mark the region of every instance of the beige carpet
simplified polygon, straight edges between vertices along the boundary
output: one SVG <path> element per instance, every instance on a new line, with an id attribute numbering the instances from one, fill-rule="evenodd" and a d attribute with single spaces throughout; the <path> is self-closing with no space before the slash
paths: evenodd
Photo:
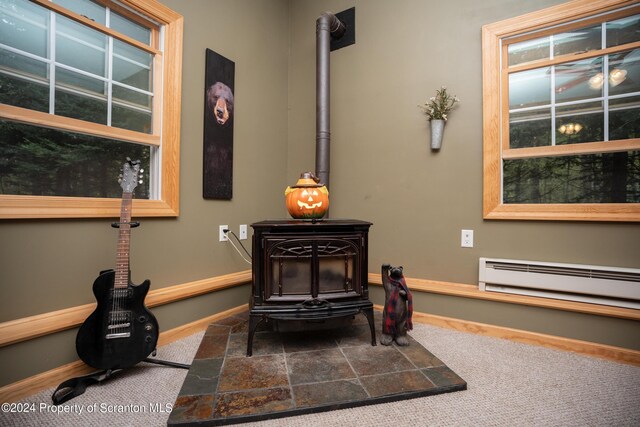
<path id="1" fill-rule="evenodd" d="M 411 335 L 468 382 L 468 390 L 464 391 L 397 402 L 247 424 L 253 426 L 395 426 L 640 426 L 640 368 L 573 354 L 424 325 L 418 323 Z M 164 426 L 168 417 L 166 411 L 173 404 L 187 371 L 180 369 L 143 364 L 98 386 L 90 386 L 84 394 L 58 407 L 52 406 L 50 397 L 53 389 L 37 394 L 21 402 L 23 413 L 0 412 L 0 426 Z M 202 337 L 200 333 L 158 349 L 158 358 L 186 363 L 193 357 Z M 68 412 L 55 414 L 54 409 Z"/>

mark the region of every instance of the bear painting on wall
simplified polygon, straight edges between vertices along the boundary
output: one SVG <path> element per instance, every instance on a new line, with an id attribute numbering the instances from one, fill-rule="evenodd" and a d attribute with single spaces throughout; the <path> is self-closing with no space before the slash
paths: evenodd
<path id="1" fill-rule="evenodd" d="M 207 199 L 217 199 L 230 200 L 232 196 L 234 99 L 235 63 L 207 48 L 206 53 L 204 103 L 204 130 L 203 153 L 203 197 Z"/>

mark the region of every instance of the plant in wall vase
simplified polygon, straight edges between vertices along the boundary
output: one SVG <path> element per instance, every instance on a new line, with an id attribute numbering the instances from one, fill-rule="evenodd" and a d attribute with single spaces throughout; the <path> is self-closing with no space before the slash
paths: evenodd
<path id="1" fill-rule="evenodd" d="M 431 148 L 438 151 L 441 147 L 445 124 L 451 111 L 460 101 L 455 95 L 451 96 L 447 91 L 446 87 L 442 86 L 439 90 L 436 91 L 436 95 L 423 104 L 418 105 L 426 115 L 430 123 L 431 129 Z"/>

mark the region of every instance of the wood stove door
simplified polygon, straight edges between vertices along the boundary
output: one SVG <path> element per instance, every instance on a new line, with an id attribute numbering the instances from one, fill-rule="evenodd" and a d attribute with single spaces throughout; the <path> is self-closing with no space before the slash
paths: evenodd
<path id="1" fill-rule="evenodd" d="M 311 294 L 313 271 L 313 241 L 302 239 L 289 240 L 279 239 L 268 239 L 267 244 L 265 269 L 264 292 L 265 301 L 272 301 L 303 300 Z"/>
<path id="2" fill-rule="evenodd" d="M 266 302 L 284 302 L 303 301 L 310 298 L 331 299 L 342 299 L 361 295 L 359 259 L 360 236 L 321 238 L 266 239 L 266 258 L 264 298 Z"/>
<path id="3" fill-rule="evenodd" d="M 359 295 L 361 292 L 357 275 L 360 270 L 357 267 L 359 263 L 359 248 L 354 241 L 346 239 L 332 239 L 330 240 L 318 240 L 316 248 L 317 272 L 316 279 L 315 297 L 324 298 L 338 298 Z"/>

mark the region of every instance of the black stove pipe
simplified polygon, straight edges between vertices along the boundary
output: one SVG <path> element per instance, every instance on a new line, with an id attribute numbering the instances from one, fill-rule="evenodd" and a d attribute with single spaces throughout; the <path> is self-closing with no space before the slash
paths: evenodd
<path id="1" fill-rule="evenodd" d="M 335 15 L 329 12 L 325 12 L 316 20 L 316 175 L 321 183 L 329 187 L 330 159 L 330 116 L 329 112 L 330 104 L 330 38 L 338 39 L 344 35 L 346 27 Z"/>

